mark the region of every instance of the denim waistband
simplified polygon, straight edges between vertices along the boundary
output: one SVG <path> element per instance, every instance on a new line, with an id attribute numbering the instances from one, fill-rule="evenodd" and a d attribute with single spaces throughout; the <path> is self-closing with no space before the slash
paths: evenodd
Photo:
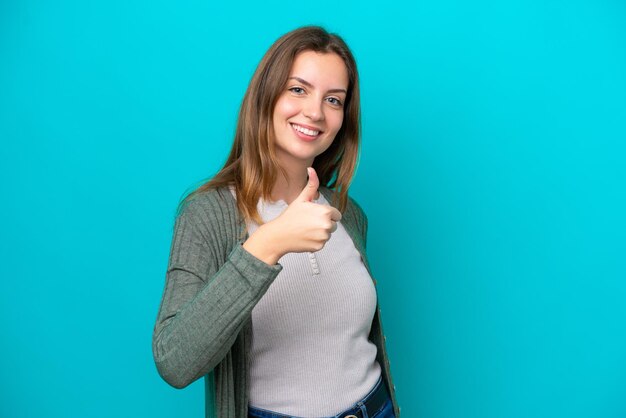
<path id="1" fill-rule="evenodd" d="M 350 413 L 361 410 L 361 406 L 373 396 L 383 383 L 382 375 L 381 375 L 372 389 L 359 401 L 349 408 L 331 417 L 320 417 L 323 418 L 338 418 Z M 276 412 L 250 406 L 248 406 L 249 417 L 260 418 L 304 418 L 291 415 L 287 415 Z"/>

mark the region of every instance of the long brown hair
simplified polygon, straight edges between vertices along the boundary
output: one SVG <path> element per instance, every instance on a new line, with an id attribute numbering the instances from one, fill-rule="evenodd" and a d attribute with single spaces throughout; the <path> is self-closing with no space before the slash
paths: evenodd
<path id="1" fill-rule="evenodd" d="M 252 219 L 259 225 L 264 224 L 256 208 L 259 198 L 269 199 L 279 171 L 288 179 L 286 172 L 279 164 L 274 151 L 274 137 L 272 119 L 275 106 L 286 85 L 295 57 L 301 52 L 309 50 L 324 53 L 335 53 L 344 60 L 349 80 L 342 125 L 330 147 L 314 159 L 313 166 L 319 177 L 320 185 L 335 190 L 332 204 L 343 213 L 347 205 L 349 187 L 357 164 L 360 142 L 360 101 L 358 73 L 354 57 L 347 45 L 339 35 L 329 33 L 320 26 L 305 26 L 286 33 L 271 46 L 260 62 L 249 84 L 240 108 L 234 141 L 228 159 L 217 174 L 185 197 L 179 204 L 177 214 L 192 196 L 213 188 L 234 185 L 239 212 L 248 220 Z"/>

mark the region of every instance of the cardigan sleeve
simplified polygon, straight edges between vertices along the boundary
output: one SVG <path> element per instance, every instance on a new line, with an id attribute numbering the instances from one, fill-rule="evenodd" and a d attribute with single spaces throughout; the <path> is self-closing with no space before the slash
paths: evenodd
<path id="1" fill-rule="evenodd" d="M 280 264 L 270 265 L 255 257 L 243 248 L 240 240 L 228 254 L 224 254 L 224 234 L 233 229 L 226 224 L 228 219 L 221 208 L 209 210 L 192 201 L 187 205 L 176 219 L 166 275 L 166 282 L 152 338 L 152 350 L 158 372 L 165 381 L 176 388 L 183 388 L 211 371 L 227 354 L 250 315 L 253 308 L 282 269 Z"/>

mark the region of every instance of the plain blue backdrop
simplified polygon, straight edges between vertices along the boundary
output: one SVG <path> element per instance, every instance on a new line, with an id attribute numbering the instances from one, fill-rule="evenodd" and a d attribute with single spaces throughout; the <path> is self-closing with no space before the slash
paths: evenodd
<path id="1" fill-rule="evenodd" d="M 250 77 L 263 53 L 279 35 L 304 24 L 320 24 L 344 36 L 356 55 L 362 80 L 363 142 L 360 164 L 351 191 L 369 216 L 369 254 L 378 286 L 397 392 L 404 418 L 626 417 L 626 4 L 616 0 L 562 0 L 367 2 L 236 2 L 229 5 L 195 1 L 172 2 L 139 0 L 75 1 L 4 0 L 0 5 L 0 162 L 1 276 L 0 417 L 204 417 L 203 380 L 181 391 L 169 387 L 158 375 L 152 359 L 151 336 L 163 288 L 176 204 L 185 192 L 219 170 L 231 146 L 237 110 Z"/>

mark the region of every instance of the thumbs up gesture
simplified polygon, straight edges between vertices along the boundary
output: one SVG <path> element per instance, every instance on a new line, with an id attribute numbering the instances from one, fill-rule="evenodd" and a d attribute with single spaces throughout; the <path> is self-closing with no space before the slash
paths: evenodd
<path id="1" fill-rule="evenodd" d="M 315 170 L 312 166 L 307 168 L 308 177 L 308 181 L 306 185 L 300 194 L 296 199 L 297 200 L 310 202 L 317 199 L 319 194 L 319 179 Z"/>
<path id="2" fill-rule="evenodd" d="M 313 202 L 319 195 L 319 180 L 314 169 L 310 166 L 307 170 L 309 175 L 308 182 L 298 197 L 275 219 L 264 224 L 253 233 L 243 245 L 245 249 L 268 264 L 274 264 L 285 254 L 292 252 L 313 252 L 321 250 L 337 228 L 337 222 L 341 221 L 342 214 L 333 206 L 318 204 Z"/>
<path id="3" fill-rule="evenodd" d="M 333 206 L 318 204 L 313 202 L 319 195 L 319 179 L 314 168 L 308 167 L 309 178 L 307 184 L 297 198 L 285 209 L 281 215 L 272 221 L 275 233 L 280 239 L 284 253 L 295 252 L 312 252 L 321 250 L 337 228 L 337 224 L 341 219 L 341 213 Z"/>

